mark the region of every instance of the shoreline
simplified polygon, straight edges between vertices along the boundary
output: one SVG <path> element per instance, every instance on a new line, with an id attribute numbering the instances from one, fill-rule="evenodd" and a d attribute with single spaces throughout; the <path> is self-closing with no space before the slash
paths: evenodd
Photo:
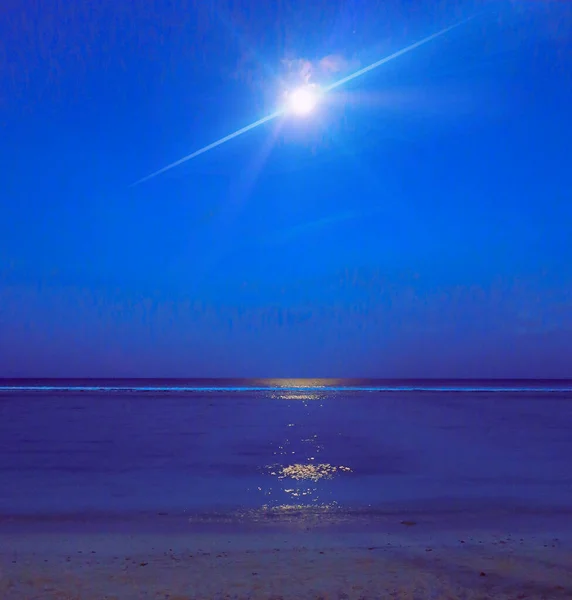
<path id="1" fill-rule="evenodd" d="M 0 512 L 0 535 L 4 531 L 28 531 L 30 527 L 41 531 L 53 529 L 88 532 L 92 529 L 118 531 L 124 526 L 130 529 L 157 531 L 200 529 L 213 532 L 229 530 L 260 531 L 267 529 L 280 529 L 291 530 L 326 528 L 330 530 L 344 529 L 386 531 L 409 521 L 439 530 L 468 526 L 474 527 L 485 522 L 497 527 L 517 527 L 529 530 L 543 528 L 559 520 L 561 528 L 567 521 L 572 533 L 572 506 L 539 504 L 511 499 L 443 499 L 419 500 L 388 503 L 375 507 L 369 506 L 344 507 L 337 505 L 284 505 L 253 508 L 217 508 L 209 510 L 98 510 L 47 512 Z"/>

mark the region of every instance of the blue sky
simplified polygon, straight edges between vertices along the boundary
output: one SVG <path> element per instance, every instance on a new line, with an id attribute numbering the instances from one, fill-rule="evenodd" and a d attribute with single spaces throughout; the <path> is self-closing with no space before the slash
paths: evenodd
<path id="1" fill-rule="evenodd" d="M 15 3 L 0 11 L 0 161 L 0 376 L 317 377 L 572 377 L 572 210 L 570 160 L 572 154 L 571 5 L 560 2 L 377 2 L 337 1 L 144 3 L 105 0 L 99 3 Z M 326 84 L 476 12 L 475 20 L 333 91 L 309 117 L 277 119 L 137 187 L 132 182 L 275 110 L 284 90 L 306 80 Z"/>

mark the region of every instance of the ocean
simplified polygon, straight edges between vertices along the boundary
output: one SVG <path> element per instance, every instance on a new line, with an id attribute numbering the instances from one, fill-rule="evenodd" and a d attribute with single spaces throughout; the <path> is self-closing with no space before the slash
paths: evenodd
<path id="1" fill-rule="evenodd" d="M 0 380 L 0 515 L 134 514 L 237 515 L 251 519 L 296 518 L 309 514 L 371 514 L 396 509 L 475 510 L 492 506 L 533 507 L 537 510 L 566 510 L 572 505 L 572 382 L 525 381 L 240 380 L 49 380 Z"/>

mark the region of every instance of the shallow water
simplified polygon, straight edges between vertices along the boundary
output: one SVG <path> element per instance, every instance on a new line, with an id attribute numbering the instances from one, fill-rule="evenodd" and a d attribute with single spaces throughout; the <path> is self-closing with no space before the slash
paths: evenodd
<path id="1" fill-rule="evenodd" d="M 2 390 L 0 397 L 0 512 L 5 513 L 43 513 L 147 511 L 183 512 L 271 508 L 297 506 L 382 509 L 388 505 L 439 506 L 505 502 L 567 509 L 572 503 L 572 393 L 562 388 L 556 392 L 536 391 L 517 392 L 513 391 L 368 391 L 357 389 L 305 388 L 166 392 L 127 390 L 81 392 L 61 389 L 44 391 Z"/>

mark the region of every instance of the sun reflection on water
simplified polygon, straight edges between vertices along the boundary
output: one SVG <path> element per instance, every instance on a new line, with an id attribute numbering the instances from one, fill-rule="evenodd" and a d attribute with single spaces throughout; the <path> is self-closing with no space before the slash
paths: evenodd
<path id="1" fill-rule="evenodd" d="M 297 463 L 284 467 L 278 475 L 279 480 L 289 477 L 295 480 L 305 480 L 318 481 L 321 479 L 330 479 L 338 472 L 351 472 L 351 468 L 344 466 L 335 466 L 328 464 L 301 464 Z"/>
<path id="2" fill-rule="evenodd" d="M 275 448 L 274 454 L 277 460 L 265 467 L 264 473 L 273 478 L 268 486 L 258 488 L 264 493 L 267 501 L 263 508 L 266 511 L 272 509 L 274 516 L 309 509 L 313 511 L 320 507 L 325 508 L 337 506 L 332 497 L 333 490 L 327 482 L 352 472 L 351 467 L 341 464 L 333 464 L 324 457 L 324 445 L 316 434 L 308 435 L 308 428 L 293 422 L 286 422 L 287 435 Z M 304 411 L 321 411 L 323 404 L 309 401 L 322 400 L 325 396 L 324 392 L 283 390 L 276 392 L 272 397 L 290 400 L 302 400 Z"/>
<path id="3" fill-rule="evenodd" d="M 299 401 L 313 401 L 322 400 L 326 397 L 324 392 L 308 392 L 301 390 L 284 390 L 282 391 L 276 391 L 270 394 L 270 398 L 274 400 Z"/>
<path id="4" fill-rule="evenodd" d="M 349 467 L 341 465 L 337 466 L 325 463 L 295 463 L 284 466 L 267 466 L 267 473 L 282 483 L 274 491 L 271 487 L 266 493 L 271 496 L 273 491 L 288 496 L 295 502 L 299 502 L 303 499 L 308 503 L 304 506 L 315 506 L 323 500 L 324 490 L 317 484 L 325 480 L 330 480 L 339 475 L 352 472 Z M 288 503 L 282 505 L 282 507 L 292 506 Z M 273 508 L 280 509 L 281 505 L 277 505 Z"/>
<path id="5" fill-rule="evenodd" d="M 298 393 L 299 391 L 308 392 L 308 395 L 313 397 L 317 396 L 316 391 L 327 391 L 329 388 L 343 385 L 346 380 L 338 379 L 299 379 L 294 378 L 290 379 L 266 379 L 254 380 L 254 384 L 265 387 L 278 389 L 285 388 L 273 397 L 281 399 L 290 399 L 290 396 L 282 395 L 288 391 Z"/>
<path id="6" fill-rule="evenodd" d="M 275 522 L 292 520 L 301 524 L 309 520 L 324 519 L 329 514 L 340 509 L 335 495 L 340 493 L 340 487 L 333 483 L 339 478 L 348 476 L 352 471 L 351 467 L 338 462 L 325 448 L 316 431 L 322 431 L 321 423 L 326 417 L 326 401 L 332 392 L 328 389 L 337 380 L 264 380 L 259 383 L 276 388 L 268 395 L 273 399 L 293 403 L 284 411 L 283 437 L 272 441 L 273 457 L 262 469 L 264 480 L 257 490 L 265 497 L 259 508 L 254 510 L 251 518 Z M 312 430 L 312 420 L 316 420 L 316 427 Z M 338 449 L 328 447 L 329 451 Z"/>

